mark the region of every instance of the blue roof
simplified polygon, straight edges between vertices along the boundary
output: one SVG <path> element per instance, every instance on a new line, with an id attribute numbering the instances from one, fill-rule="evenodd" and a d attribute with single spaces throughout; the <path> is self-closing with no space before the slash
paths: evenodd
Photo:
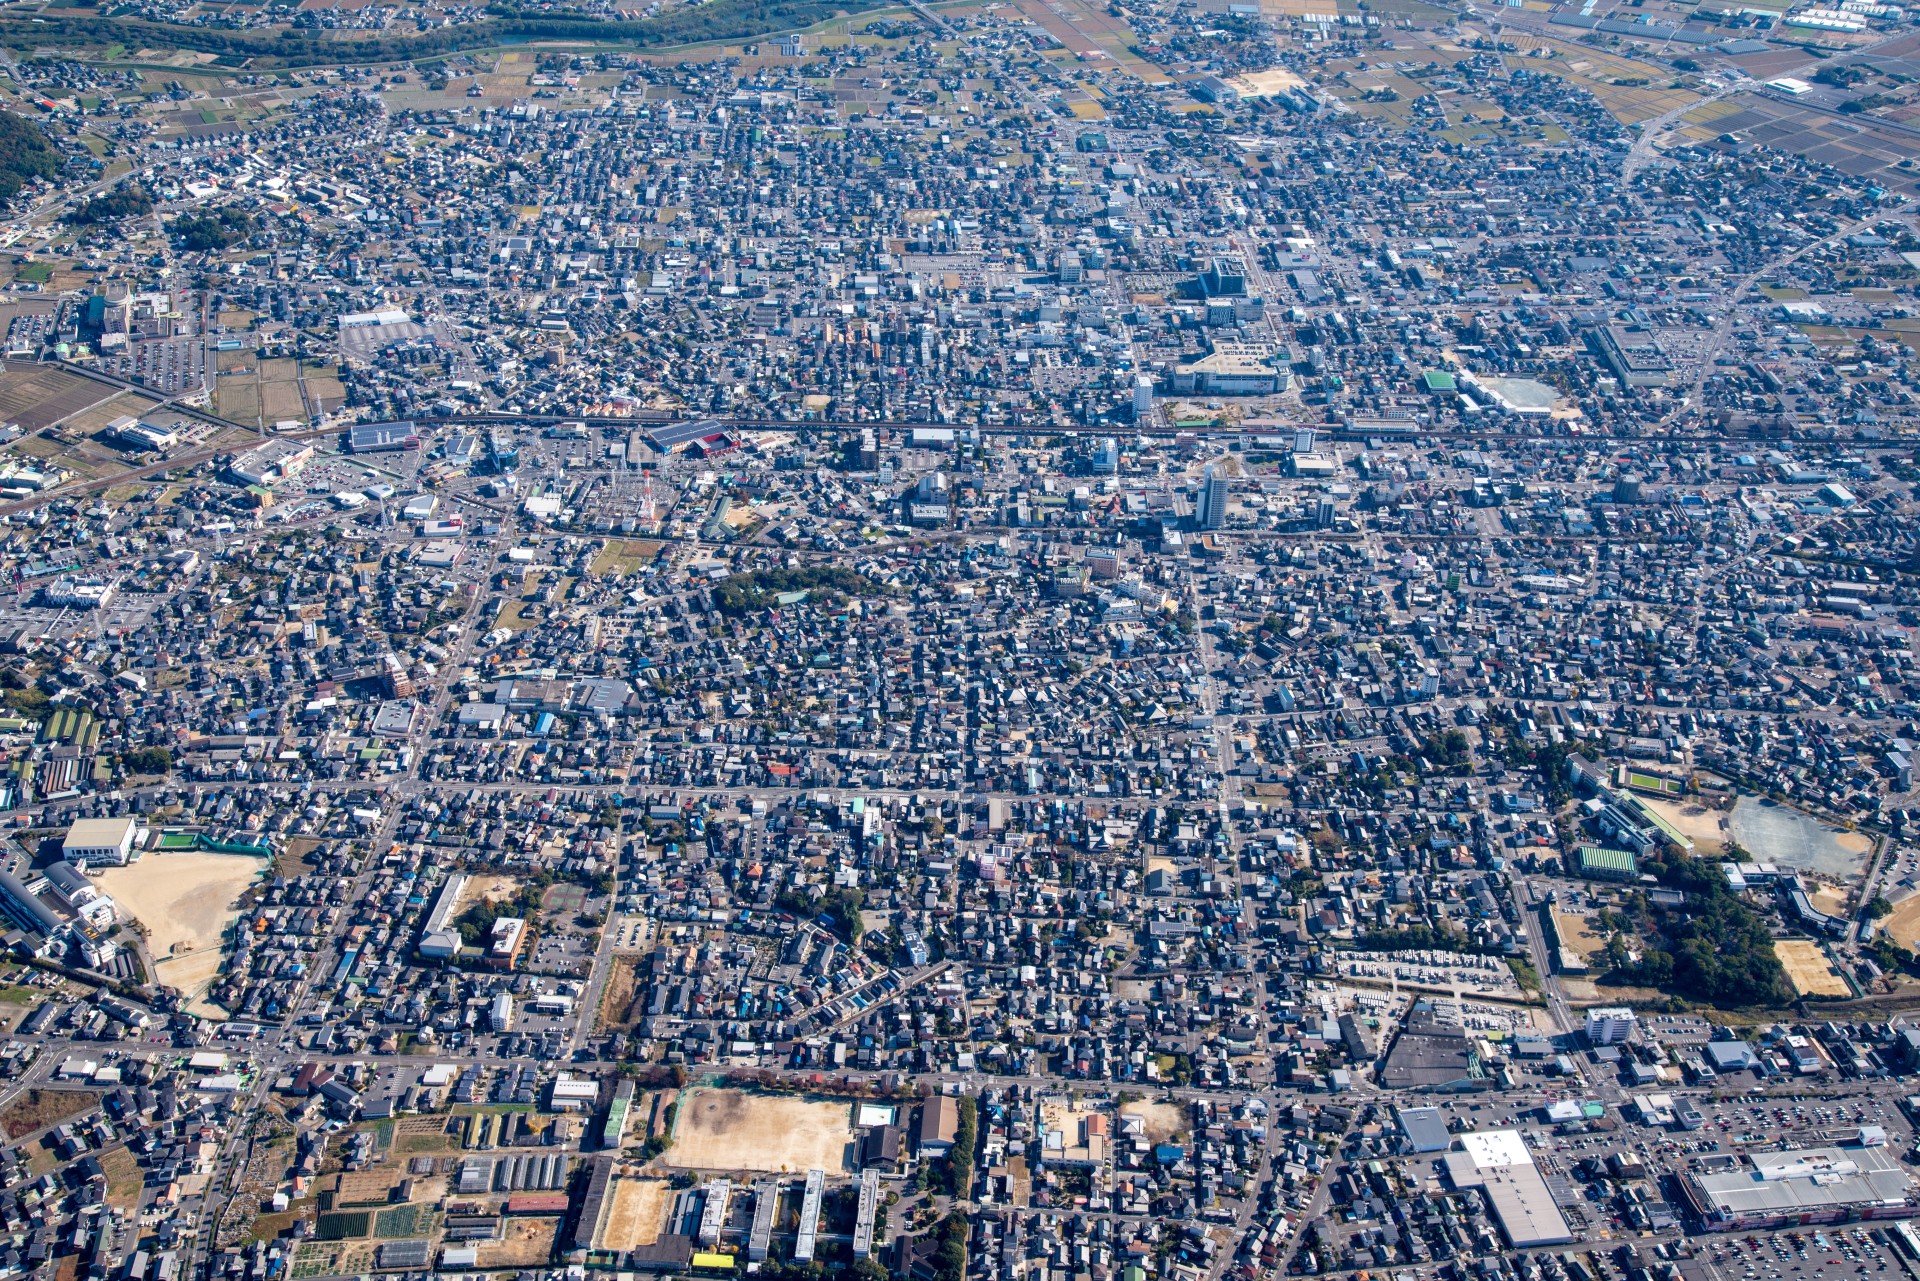
<path id="1" fill-rule="evenodd" d="M 1705 1046 L 1705 1055 L 1717 1070 L 1749 1068 L 1759 1066 L 1759 1060 L 1752 1047 L 1743 1041 L 1712 1041 Z"/>
<path id="2" fill-rule="evenodd" d="M 655 447 L 663 451 L 707 437 L 718 434 L 725 430 L 722 425 L 711 419 L 705 419 L 666 425 L 652 429 L 647 433 Z"/>

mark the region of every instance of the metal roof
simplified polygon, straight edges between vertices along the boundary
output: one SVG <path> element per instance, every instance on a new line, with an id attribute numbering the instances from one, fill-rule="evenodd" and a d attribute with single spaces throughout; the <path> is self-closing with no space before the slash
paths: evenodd
<path id="1" fill-rule="evenodd" d="M 1878 1204 L 1901 1204 L 1913 1191 L 1913 1179 L 1883 1148 L 1827 1148 L 1753 1154 L 1750 1167 L 1726 1173 L 1694 1175 L 1694 1184 L 1717 1213 L 1734 1219 Z"/>
<path id="2" fill-rule="evenodd" d="M 1444 1158 L 1448 1175 L 1457 1188 L 1480 1187 L 1511 1248 L 1520 1249 L 1569 1242 L 1575 1238 L 1518 1130 L 1471 1132 L 1459 1136 L 1463 1149 Z"/>
<path id="3" fill-rule="evenodd" d="M 649 430 L 647 435 L 656 448 L 666 451 L 724 431 L 723 425 L 712 419 L 706 419 L 670 424 Z"/>

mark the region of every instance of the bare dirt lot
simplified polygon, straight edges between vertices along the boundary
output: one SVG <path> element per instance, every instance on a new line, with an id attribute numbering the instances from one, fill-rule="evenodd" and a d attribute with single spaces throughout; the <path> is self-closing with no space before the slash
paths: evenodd
<path id="1" fill-rule="evenodd" d="M 619 1178 L 613 1182 L 607 1216 L 598 1245 L 602 1250 L 627 1250 L 654 1243 L 658 1238 L 672 1196 L 670 1181 L 662 1179 Z"/>
<path id="2" fill-rule="evenodd" d="M 374 1169 L 339 1173 L 333 1204 L 339 1207 L 374 1205 L 386 1206 L 392 1200 L 391 1191 L 403 1176 L 399 1169 L 380 1167 Z"/>
<path id="3" fill-rule="evenodd" d="M 1576 1008 L 1589 1005 L 1652 1004 L 1667 999 L 1667 994 L 1658 989 L 1612 984 L 1602 985 L 1592 980 L 1566 976 L 1561 979 L 1561 986 L 1570 1004 Z"/>
<path id="4" fill-rule="evenodd" d="M 123 1145 L 100 1154 L 99 1160 L 107 1179 L 107 1200 L 110 1205 L 132 1213 L 137 1208 L 142 1187 L 142 1173 L 137 1157 Z"/>
<path id="5" fill-rule="evenodd" d="M 616 954 L 613 958 L 609 975 L 596 1016 L 595 1030 L 600 1032 L 629 1027 L 636 1021 L 635 999 L 640 990 L 638 982 L 637 968 L 640 958 Z"/>
<path id="6" fill-rule="evenodd" d="M 195 952 L 175 955 L 155 962 L 154 976 L 158 981 L 176 989 L 185 996 L 184 1008 L 189 1012 L 204 1017 L 224 1017 L 228 1012 L 205 998 L 224 969 L 225 951 L 224 946 L 214 945 Z"/>
<path id="7" fill-rule="evenodd" d="M 135 863 L 90 873 L 101 889 L 146 928 L 148 949 L 155 962 L 155 978 L 184 994 L 189 1012 L 217 1016 L 225 1014 L 202 1000 L 224 967 L 226 931 L 239 915 L 236 903 L 251 883 L 270 867 L 268 861 L 243 855 L 169 851 L 150 853 Z"/>
<path id="8" fill-rule="evenodd" d="M 1920 945 L 1920 893 L 1911 893 L 1897 902 L 1892 913 L 1880 922 L 1880 928 L 1898 944 L 1910 950 Z"/>
<path id="9" fill-rule="evenodd" d="M 1723 847 L 1727 838 L 1725 813 L 1702 804 L 1696 800 L 1672 801 L 1641 795 L 1634 798 L 1695 842 L 1697 852 L 1706 855 L 1716 853 Z"/>
<path id="10" fill-rule="evenodd" d="M 808 1099 L 754 1094 L 731 1090 L 696 1090 L 684 1094 L 680 1103 L 673 1145 L 662 1161 L 679 1168 L 773 1172 L 798 1172 L 818 1168 L 832 1173 L 844 1170 L 853 1139 L 852 1119 L 855 1105 L 845 1100 Z"/>
<path id="11" fill-rule="evenodd" d="M 1848 915 L 1851 895 L 1846 887 L 1816 883 L 1810 895 L 1810 900 L 1816 909 L 1830 915 L 1843 916 Z"/>
<path id="12" fill-rule="evenodd" d="M 542 1265 L 550 1261 L 556 1236 L 561 1222 L 558 1218 L 519 1217 L 506 1219 L 504 1226 L 504 1237 L 499 1241 L 481 1244 L 478 1253 L 481 1267 L 530 1267 Z"/>
<path id="13" fill-rule="evenodd" d="M 1593 928 L 1588 916 L 1578 913 L 1565 913 L 1557 911 L 1553 913 L 1555 929 L 1565 946 L 1579 953 L 1591 963 L 1594 956 L 1604 951 L 1606 939 Z"/>
<path id="14" fill-rule="evenodd" d="M 14 1100 L 0 1115 L 0 1129 L 10 1138 L 16 1139 L 46 1128 L 84 1112 L 96 1104 L 100 1096 L 91 1092 L 31 1089 Z"/>
<path id="15" fill-rule="evenodd" d="M 1834 967 L 1818 943 L 1808 940 L 1775 940 L 1774 950 L 1796 991 L 1800 994 L 1843 998 L 1853 995 L 1846 981 Z"/>
<path id="16" fill-rule="evenodd" d="M 1123 1104 L 1119 1109 L 1122 1116 L 1141 1116 L 1146 1137 L 1150 1142 L 1161 1143 L 1169 1141 L 1174 1135 L 1185 1132 L 1189 1125 L 1189 1114 L 1186 1108 L 1177 1104 L 1137 1101 Z"/>

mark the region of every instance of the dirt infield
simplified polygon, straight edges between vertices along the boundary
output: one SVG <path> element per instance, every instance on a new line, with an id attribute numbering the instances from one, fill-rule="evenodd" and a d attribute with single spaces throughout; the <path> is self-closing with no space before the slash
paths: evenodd
<path id="1" fill-rule="evenodd" d="M 818 1168 L 833 1173 L 845 1170 L 853 1138 L 854 1103 L 844 1100 L 814 1100 L 722 1090 L 695 1090 L 681 1096 L 673 1144 L 663 1162 L 679 1168 L 732 1171 L 797 1172 Z"/>
<path id="2" fill-rule="evenodd" d="M 1901 899 L 1895 904 L 1893 913 L 1880 922 L 1879 928 L 1897 943 L 1910 950 L 1920 947 L 1920 893 L 1912 893 Z"/>
<path id="3" fill-rule="evenodd" d="M 1727 839 L 1725 814 L 1693 800 L 1673 801 L 1641 795 L 1634 799 L 1671 824 L 1684 835 L 1694 840 L 1697 852 L 1706 855 L 1720 852 Z"/>
<path id="4" fill-rule="evenodd" d="M 1818 943 L 1808 940 L 1775 940 L 1775 952 L 1796 992 L 1803 995 L 1846 998 L 1854 995 L 1844 977 L 1835 969 Z"/>
<path id="5" fill-rule="evenodd" d="M 607 1217 L 597 1247 L 604 1250 L 629 1250 L 657 1242 L 671 1197 L 671 1186 L 668 1180 L 619 1178 L 612 1185 Z"/>
<path id="6" fill-rule="evenodd" d="M 1552 915 L 1556 930 L 1564 946 L 1578 953 L 1591 964 L 1592 958 L 1603 953 L 1606 945 L 1606 939 L 1593 928 L 1590 918 L 1584 914 L 1554 911 Z"/>

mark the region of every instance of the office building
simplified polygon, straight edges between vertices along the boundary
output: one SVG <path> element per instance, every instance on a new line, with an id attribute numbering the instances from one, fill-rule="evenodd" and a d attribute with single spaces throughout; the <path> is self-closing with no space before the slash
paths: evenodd
<path id="1" fill-rule="evenodd" d="M 1596 1046 L 1618 1045 L 1630 1039 L 1637 1027 L 1637 1016 L 1630 1008 L 1622 1007 L 1590 1008 L 1586 1013 L 1585 1031 L 1589 1042 Z"/>
<path id="2" fill-rule="evenodd" d="M 1228 481 L 1223 471 L 1210 464 L 1205 470 L 1201 484 L 1195 495 L 1195 523 L 1201 530 L 1214 531 L 1224 528 L 1228 498 Z"/>

